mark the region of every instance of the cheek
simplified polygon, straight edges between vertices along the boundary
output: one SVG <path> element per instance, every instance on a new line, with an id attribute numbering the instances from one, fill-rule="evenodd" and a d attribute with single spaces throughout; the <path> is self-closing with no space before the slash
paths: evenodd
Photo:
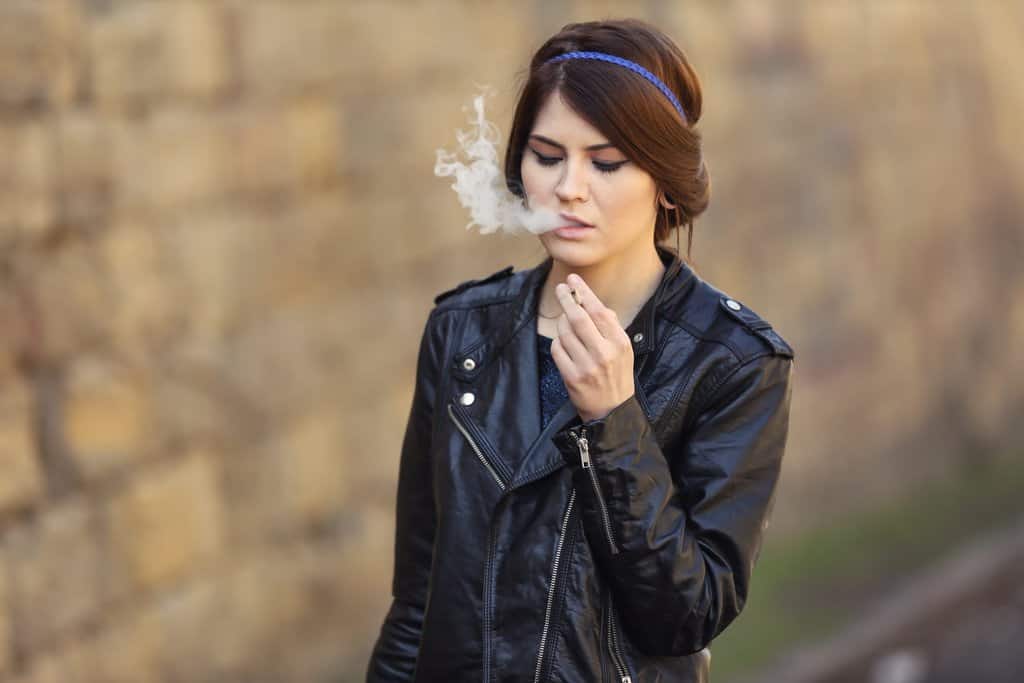
<path id="1" fill-rule="evenodd" d="M 655 200 L 655 193 L 650 184 L 642 179 L 631 177 L 624 177 L 620 179 L 611 179 L 605 182 L 600 193 L 602 211 L 610 216 L 621 219 L 631 224 L 639 218 L 644 218 L 652 213 Z"/>
<path id="2" fill-rule="evenodd" d="M 523 184 L 528 193 L 536 186 L 536 182 L 534 170 L 526 157 L 524 157 L 520 165 L 520 177 Z"/>
<path id="3" fill-rule="evenodd" d="M 656 195 L 656 188 L 652 180 L 647 175 L 633 174 L 623 177 L 620 186 L 619 198 L 624 209 L 646 212 L 654 206 Z"/>
<path id="4" fill-rule="evenodd" d="M 552 191 L 555 183 L 550 176 L 552 175 L 549 170 L 536 164 L 524 159 L 520 169 L 520 174 L 524 187 L 528 194 L 535 194 L 546 193 Z"/>

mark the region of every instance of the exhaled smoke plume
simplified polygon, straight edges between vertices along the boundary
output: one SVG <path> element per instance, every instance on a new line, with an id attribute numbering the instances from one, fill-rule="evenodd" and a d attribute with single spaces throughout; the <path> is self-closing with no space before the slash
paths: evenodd
<path id="1" fill-rule="evenodd" d="M 457 194 L 461 204 L 469 210 L 471 218 L 466 227 L 478 226 L 481 234 L 493 233 L 500 229 L 512 234 L 527 232 L 537 234 L 548 231 L 564 223 L 555 212 L 541 208 L 533 210 L 525 206 L 523 201 L 508 190 L 499 162 L 498 147 L 499 134 L 496 126 L 487 120 L 484 113 L 484 93 L 473 98 L 474 117 L 470 117 L 471 129 L 455 131 L 458 142 L 467 162 L 460 161 L 457 155 L 438 148 L 434 174 L 439 177 L 455 176 L 455 181 L 451 186 Z"/>

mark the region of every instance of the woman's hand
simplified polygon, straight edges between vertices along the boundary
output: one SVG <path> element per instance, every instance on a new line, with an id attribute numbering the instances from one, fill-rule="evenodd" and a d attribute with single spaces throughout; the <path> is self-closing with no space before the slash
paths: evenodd
<path id="1" fill-rule="evenodd" d="M 567 279 L 569 284 L 559 283 L 555 288 L 555 294 L 565 313 L 557 319 L 558 336 L 552 341 L 551 352 L 572 402 L 584 422 L 603 417 L 631 396 L 635 392 L 633 366 L 634 356 L 631 342 L 616 313 L 601 302 L 580 276 L 571 273 Z M 576 291 L 582 306 L 573 300 L 570 287 Z"/>

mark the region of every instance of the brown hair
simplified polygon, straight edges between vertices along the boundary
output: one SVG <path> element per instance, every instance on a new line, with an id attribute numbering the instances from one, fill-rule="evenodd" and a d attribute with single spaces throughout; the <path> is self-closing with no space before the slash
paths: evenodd
<path id="1" fill-rule="evenodd" d="M 688 225 L 687 256 L 689 260 L 693 234 L 693 220 L 706 209 L 710 198 L 710 178 L 703 157 L 700 133 L 693 128 L 701 116 L 702 94 L 700 80 L 682 50 L 661 31 L 638 19 L 629 18 L 567 24 L 539 48 L 530 62 L 527 80 L 521 90 L 511 126 L 504 162 L 506 185 L 515 196 L 526 198 L 520 171 L 526 143 L 540 108 L 552 93 L 557 91 L 568 106 L 602 133 L 631 160 L 653 177 L 659 190 L 675 208 L 670 212 L 659 204 L 654 234 L 655 244 L 665 240 L 673 230 Z M 687 115 L 685 124 L 668 98 L 643 77 L 619 65 L 593 60 L 567 60 L 546 64 L 553 56 L 577 50 L 602 52 L 632 60 L 652 72 L 675 94 Z"/>

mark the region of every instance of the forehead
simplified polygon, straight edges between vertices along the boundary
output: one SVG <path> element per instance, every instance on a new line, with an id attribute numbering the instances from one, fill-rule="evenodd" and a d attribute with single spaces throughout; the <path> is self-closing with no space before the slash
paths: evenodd
<path id="1" fill-rule="evenodd" d="M 555 140 L 568 147 L 581 147 L 608 142 L 606 137 L 567 105 L 557 90 L 549 95 L 538 111 L 531 134 L 536 134 Z"/>

